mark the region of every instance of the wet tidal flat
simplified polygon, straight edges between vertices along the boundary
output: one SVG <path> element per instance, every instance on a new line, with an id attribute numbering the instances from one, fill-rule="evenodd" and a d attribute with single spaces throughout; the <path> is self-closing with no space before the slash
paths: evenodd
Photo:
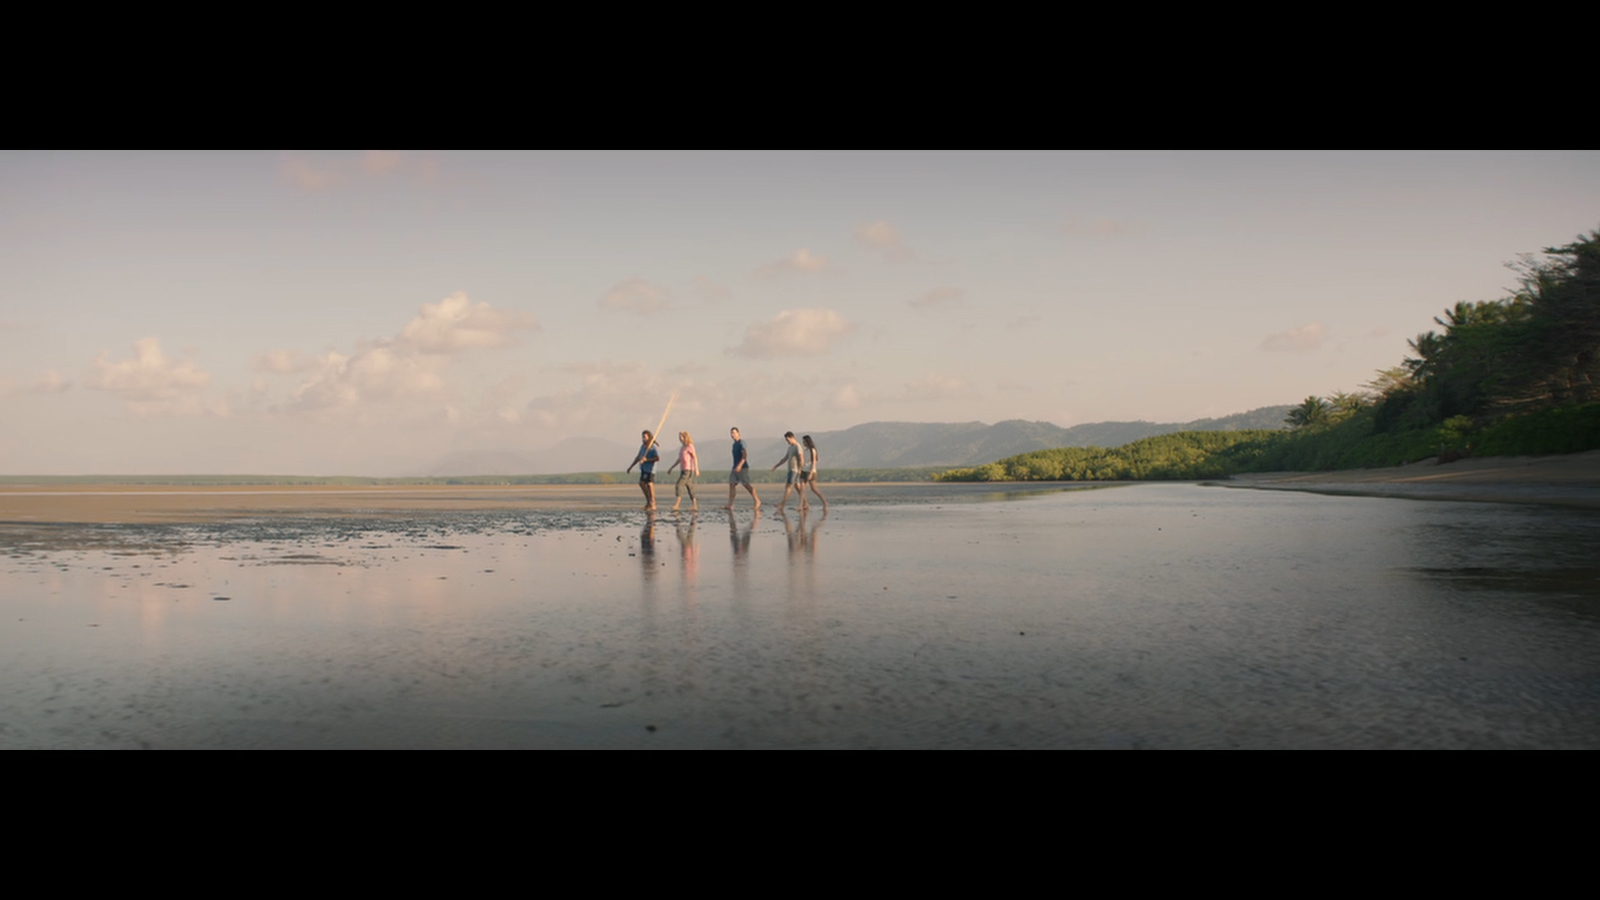
<path id="1" fill-rule="evenodd" d="M 159 524 L 0 523 L 0 748 L 1593 748 L 1600 745 L 1600 518 L 1591 510 L 1234 490 L 1186 484 L 1144 484 L 1064 491 L 935 485 L 842 492 L 827 513 L 749 509 L 658 515 L 622 508 L 415 509 L 403 515 L 334 510 Z"/>

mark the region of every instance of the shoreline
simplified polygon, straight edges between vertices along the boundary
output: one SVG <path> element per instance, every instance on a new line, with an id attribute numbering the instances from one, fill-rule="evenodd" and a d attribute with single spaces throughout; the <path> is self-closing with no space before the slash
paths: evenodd
<path id="1" fill-rule="evenodd" d="M 391 486 L 201 486 L 193 487 L 114 485 L 0 487 L 0 526 L 76 524 L 84 525 L 189 524 L 260 518 L 391 518 L 441 512 L 552 511 L 642 511 L 642 495 L 635 484 L 603 485 L 462 486 L 458 485 Z M 1037 493 L 1108 486 L 1090 483 L 972 484 L 943 484 L 924 482 L 821 483 L 831 504 L 968 502 L 998 493 Z M 725 484 L 697 484 L 701 515 L 723 513 Z M 759 485 L 762 513 L 775 513 L 783 491 L 781 485 Z M 657 515 L 671 515 L 671 485 L 657 484 Z M 734 507 L 735 514 L 748 514 L 752 508 L 749 496 L 740 488 Z M 797 514 L 798 501 L 790 497 L 789 512 Z M 686 497 L 680 515 L 691 512 Z"/>
<path id="2" fill-rule="evenodd" d="M 1405 466 L 1323 472 L 1283 472 L 1242 474 L 1206 483 L 1227 487 L 1268 490 L 1288 490 L 1332 495 L 1566 506 L 1591 509 L 1600 508 L 1600 450 L 1550 456 L 1469 458 L 1441 465 L 1432 458 Z"/>

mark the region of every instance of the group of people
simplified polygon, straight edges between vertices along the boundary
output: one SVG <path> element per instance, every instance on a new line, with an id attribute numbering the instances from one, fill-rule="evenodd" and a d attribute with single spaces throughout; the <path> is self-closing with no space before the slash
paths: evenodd
<path id="1" fill-rule="evenodd" d="M 818 488 L 819 453 L 809 434 L 797 440 L 793 432 L 785 432 L 787 447 L 784 458 L 770 468 L 787 465 L 787 478 L 783 497 L 778 506 L 780 511 L 785 507 L 792 492 L 798 492 L 800 510 L 808 509 L 806 492 L 808 488 L 827 509 L 827 502 Z M 681 431 L 678 459 L 668 468 L 667 475 L 678 469 L 673 511 L 678 511 L 684 491 L 688 493 L 692 509 L 697 510 L 698 506 L 694 491 L 694 479 L 701 475 L 697 455 L 690 432 Z M 738 428 L 732 428 L 729 433 L 732 440 L 733 466 L 728 479 L 729 491 L 726 509 L 733 509 L 738 485 L 742 484 L 754 501 L 754 508 L 759 510 L 762 503 L 751 481 L 749 457 Z M 653 434 L 647 430 L 641 434 L 642 444 L 638 454 L 627 470 L 631 472 L 635 464 L 641 467 L 639 485 L 646 499 L 645 510 L 655 510 L 654 470 L 661 457 Z"/>

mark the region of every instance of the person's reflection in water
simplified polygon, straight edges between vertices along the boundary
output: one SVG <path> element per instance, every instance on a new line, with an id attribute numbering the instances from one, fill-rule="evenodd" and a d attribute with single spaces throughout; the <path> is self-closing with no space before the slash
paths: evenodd
<path id="1" fill-rule="evenodd" d="M 758 509 L 753 515 L 749 527 L 740 532 L 736 515 L 730 511 L 728 515 L 730 538 L 735 564 L 738 565 L 744 561 L 748 554 L 753 530 L 759 519 L 760 513 Z"/>
<path id="2" fill-rule="evenodd" d="M 804 540 L 804 548 L 808 563 L 814 563 L 818 534 L 829 513 L 828 509 L 825 505 L 823 510 L 810 529 Z M 799 528 L 803 531 L 805 529 L 807 516 L 805 512 L 802 512 Z"/>
<path id="3" fill-rule="evenodd" d="M 760 510 L 755 510 L 749 526 L 741 534 L 735 513 L 731 510 L 727 512 L 732 553 L 733 581 L 733 598 L 735 603 L 742 605 L 748 595 L 748 556 L 751 538 L 754 528 L 760 517 Z"/>
<path id="4" fill-rule="evenodd" d="M 800 511 L 800 523 L 798 527 L 792 524 L 784 508 L 779 505 L 777 513 L 784 526 L 788 546 L 790 567 L 793 567 L 798 557 L 805 548 L 806 538 L 804 529 L 805 511 Z"/>
<path id="5" fill-rule="evenodd" d="M 697 583 L 699 547 L 695 533 L 698 515 L 692 514 L 685 518 L 679 518 L 676 523 L 676 530 L 680 545 L 680 559 L 683 578 L 686 584 L 692 587 Z"/>
<path id="6" fill-rule="evenodd" d="M 639 556 L 644 576 L 646 580 L 653 580 L 656 574 L 655 545 L 655 537 L 654 532 L 656 521 L 655 512 L 651 511 L 646 514 L 646 519 L 640 534 L 640 543 Z"/>

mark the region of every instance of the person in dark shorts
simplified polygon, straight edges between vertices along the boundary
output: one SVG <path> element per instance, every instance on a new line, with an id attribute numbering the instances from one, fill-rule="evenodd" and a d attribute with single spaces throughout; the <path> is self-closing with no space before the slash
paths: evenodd
<path id="1" fill-rule="evenodd" d="M 656 509 L 653 479 L 654 466 L 660 457 L 659 450 L 655 447 L 654 436 L 647 430 L 642 432 L 642 445 L 636 458 L 629 466 L 627 471 L 631 472 L 634 465 L 639 465 L 641 474 L 639 485 L 647 501 L 644 509 L 648 511 Z"/>
<path id="2" fill-rule="evenodd" d="M 787 478 L 783 496 L 779 504 L 779 511 L 783 510 L 789 498 L 791 491 L 798 489 L 801 504 L 805 504 L 805 484 L 801 477 L 803 466 L 802 452 L 793 432 L 786 432 L 784 436 L 787 444 L 785 457 L 770 468 L 775 471 L 779 466 L 787 464 Z"/>
<path id="3" fill-rule="evenodd" d="M 761 502 L 750 480 L 748 455 L 738 428 L 731 428 L 730 433 L 733 443 L 733 467 L 729 477 L 729 493 L 728 502 L 724 509 L 732 510 L 737 486 L 741 483 L 753 498 L 755 510 L 759 510 Z"/>

